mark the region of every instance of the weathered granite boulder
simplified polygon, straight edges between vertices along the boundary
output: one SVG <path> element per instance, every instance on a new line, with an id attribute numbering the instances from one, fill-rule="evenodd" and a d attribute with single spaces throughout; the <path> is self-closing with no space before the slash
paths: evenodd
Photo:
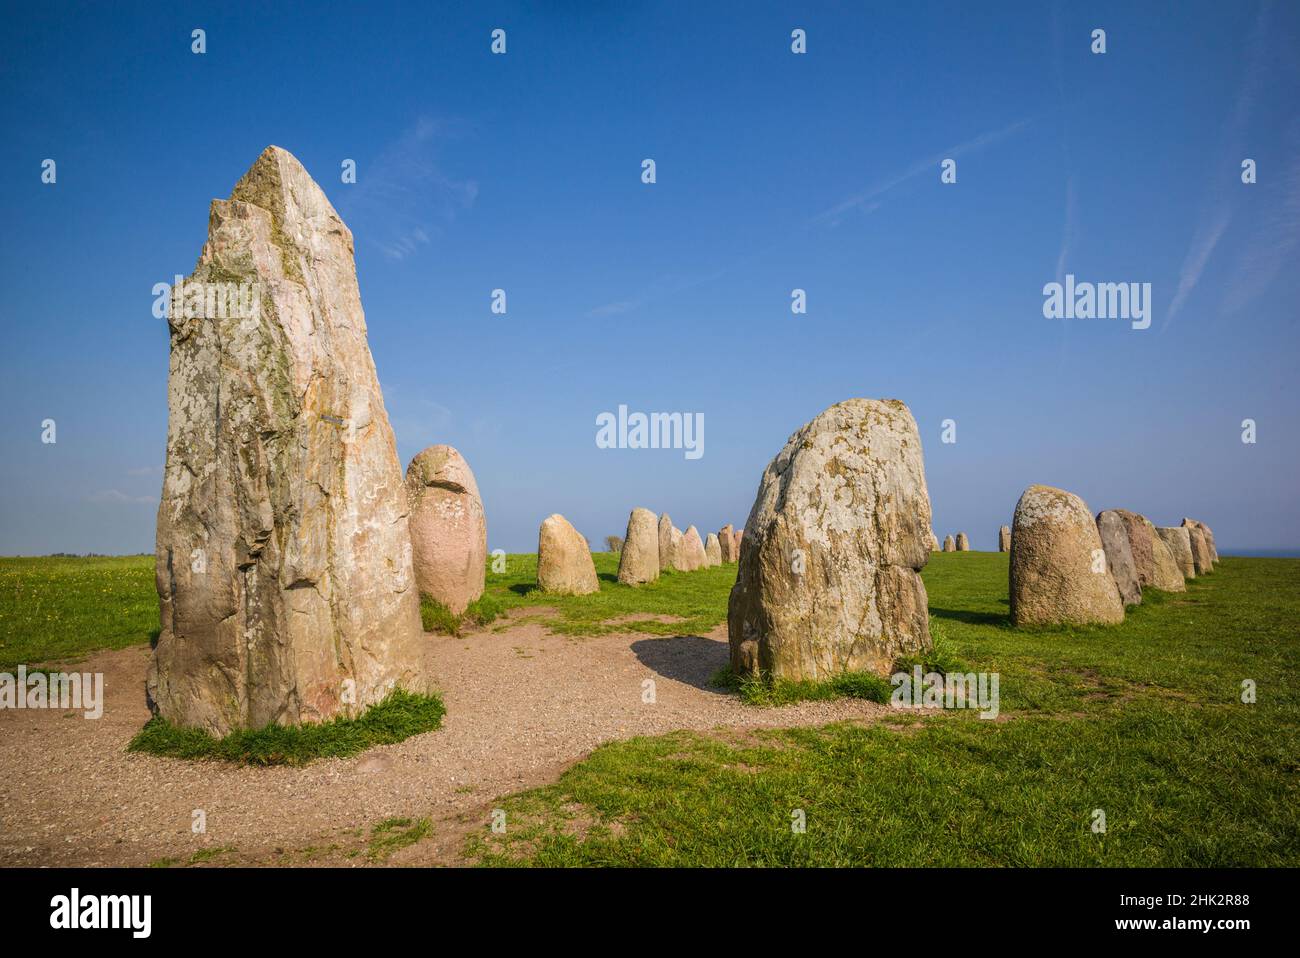
<path id="1" fill-rule="evenodd" d="M 1152 539 L 1155 535 L 1145 517 L 1125 509 L 1112 510 L 1123 524 L 1139 587 L 1144 588 L 1154 584 L 1155 575 Z"/>
<path id="2" fill-rule="evenodd" d="M 599 591 L 599 584 L 588 542 L 562 515 L 552 514 L 542 524 L 539 531 L 538 564 L 538 584 L 542 590 L 556 594 L 581 595 Z"/>
<path id="3" fill-rule="evenodd" d="M 1193 557 L 1194 567 L 1198 576 L 1209 574 L 1213 569 L 1213 564 L 1207 541 L 1202 529 L 1196 525 L 1185 526 L 1188 531 Z"/>
<path id="4" fill-rule="evenodd" d="M 729 522 L 716 534 L 719 542 L 721 559 L 722 563 L 733 563 L 737 560 L 735 536 L 733 527 Z"/>
<path id="5" fill-rule="evenodd" d="M 1042 485 L 1031 485 L 1021 496 L 1014 513 L 1010 561 L 1010 616 L 1014 625 L 1113 624 L 1123 621 L 1125 610 L 1115 581 L 1107 567 L 1105 553 L 1094 518 L 1081 498 L 1066 491 Z"/>
<path id="6" fill-rule="evenodd" d="M 1138 516 L 1144 527 L 1151 545 L 1152 569 L 1151 587 L 1168 592 L 1186 592 L 1186 582 L 1173 552 L 1154 526 L 1145 516 Z M 1134 541 L 1131 536 L 1130 543 Z"/>
<path id="7" fill-rule="evenodd" d="M 888 674 L 898 658 L 930 648 L 927 598 L 919 571 L 927 563 L 931 515 L 918 430 L 908 407 L 896 400 L 853 399 L 831 406 L 795 433 L 765 471 L 742 538 L 737 579 L 729 600 L 728 629 L 733 671 L 744 676 L 760 673 L 783 679 L 824 679 L 848 670 Z"/>
<path id="8" fill-rule="evenodd" d="M 950 534 L 945 537 L 942 549 L 943 552 L 953 552 L 957 551 L 955 541 L 952 535 Z"/>
<path id="9" fill-rule="evenodd" d="M 409 525 L 412 543 L 415 578 L 419 591 L 446 606 L 452 614 L 458 615 L 483 594 L 485 583 L 487 547 L 487 534 L 484 510 L 473 473 L 463 456 L 450 445 L 434 445 L 417 454 L 406 469 L 406 487 L 410 513 Z"/>
<path id="10" fill-rule="evenodd" d="M 683 547 L 684 533 L 674 525 L 670 531 L 670 553 L 673 570 L 681 572 L 691 571 L 689 563 L 690 558 Z"/>
<path id="11" fill-rule="evenodd" d="M 656 580 L 660 574 L 657 520 L 653 512 L 644 508 L 632 509 L 628 522 L 618 569 L 618 581 L 628 585 L 640 585 Z"/>
<path id="12" fill-rule="evenodd" d="M 941 547 L 940 543 L 932 529 L 929 530 L 929 547 L 931 552 L 941 551 Z"/>
<path id="13" fill-rule="evenodd" d="M 1213 532 L 1209 526 L 1202 522 L 1192 519 L 1184 518 L 1181 523 L 1186 526 L 1191 525 L 1197 525 L 1202 531 L 1206 539 L 1210 554 L 1212 564 L 1218 564 L 1220 559 L 1217 549 Z"/>
<path id="14" fill-rule="evenodd" d="M 1190 533 L 1186 527 L 1156 527 L 1157 532 L 1168 547 L 1182 576 L 1186 579 L 1196 578 L 1197 574 L 1192 548 Z"/>
<path id="15" fill-rule="evenodd" d="M 999 530 L 998 538 L 999 552 L 1009 552 L 1011 543 L 1011 528 L 1007 525 L 1002 525 Z"/>
<path id="16" fill-rule="evenodd" d="M 673 535 L 674 527 L 668 514 L 664 513 L 659 516 L 657 530 L 658 542 L 659 564 L 661 572 L 668 569 L 675 568 L 673 545 Z"/>
<path id="17" fill-rule="evenodd" d="M 1098 531 L 1110 570 L 1125 606 L 1138 605 L 1142 601 L 1141 590 L 1132 553 L 1125 521 L 1114 509 L 1098 513 L 1096 520 Z"/>
<path id="18" fill-rule="evenodd" d="M 956 551 L 970 551 L 970 546 L 968 538 L 964 532 L 959 532 L 956 537 L 955 543 Z"/>
<path id="19" fill-rule="evenodd" d="M 235 729 L 318 721 L 362 711 L 397 687 L 426 692 L 429 683 L 421 668 L 422 633 L 401 467 L 368 345 L 353 256 L 353 236 L 300 163 L 284 149 L 269 147 L 235 186 L 229 199 L 211 203 L 207 238 L 195 270 L 171 309 L 167 452 L 156 539 L 156 582 L 162 622 L 146 685 L 156 712 L 173 723 L 223 735 Z M 202 292 L 243 287 L 238 309 Z"/>
<path id="20" fill-rule="evenodd" d="M 704 544 L 695 525 L 689 525 L 687 531 L 682 534 L 678 548 L 682 571 L 696 571 L 704 567 L 706 558 Z"/>
<path id="21" fill-rule="evenodd" d="M 1181 525 L 1189 529 L 1194 561 L 1198 575 L 1203 575 L 1213 571 L 1213 565 L 1216 560 L 1211 544 L 1211 535 L 1205 525 L 1195 520 L 1184 518 Z"/>
<path id="22" fill-rule="evenodd" d="M 709 533 L 704 544 L 704 551 L 705 557 L 704 566 L 707 567 L 717 566 L 722 564 L 721 544 L 718 535 L 714 533 Z"/>

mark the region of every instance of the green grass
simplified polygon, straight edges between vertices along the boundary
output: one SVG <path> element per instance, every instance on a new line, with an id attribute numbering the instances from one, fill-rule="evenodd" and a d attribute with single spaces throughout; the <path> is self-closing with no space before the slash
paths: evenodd
<path id="1" fill-rule="evenodd" d="M 0 671 L 12 671 L 20 664 L 32 665 L 76 658 L 94 650 L 115 649 L 150 641 L 159 630 L 159 606 L 154 584 L 154 557 L 142 556 L 95 558 L 55 557 L 25 558 L 0 558 Z"/>
<path id="2" fill-rule="evenodd" d="M 1001 717 L 985 722 L 971 709 L 922 718 L 910 712 L 892 712 L 888 722 L 834 724 L 820 728 L 705 734 L 683 732 L 604 745 L 553 785 L 501 799 L 512 826 L 504 836 L 486 830 L 470 839 L 469 852 L 487 865 L 806 866 L 1195 866 L 1300 866 L 1300 698 L 1293 681 L 1300 672 L 1300 559 L 1226 559 L 1213 575 L 1190 582 L 1187 594 L 1148 593 L 1120 627 L 1016 631 L 1007 620 L 1007 557 L 992 552 L 934 556 L 924 573 L 941 660 L 1000 675 Z M 1242 680 L 1257 683 L 1258 702 L 1241 703 Z M 1106 812 L 1106 832 L 1092 832 L 1094 809 Z M 802 835 L 790 828 L 796 809 L 807 818 Z"/>
<path id="3" fill-rule="evenodd" d="M 601 591 L 586 596 L 566 596 L 544 593 L 536 584 L 537 563 L 535 554 L 508 554 L 505 573 L 488 573 L 484 598 L 495 600 L 499 614 L 517 608 L 542 605 L 554 611 L 545 621 L 553 632 L 570 635 L 596 635 L 619 631 L 634 631 L 654 635 L 687 635 L 707 632 L 726 619 L 726 597 L 735 581 L 737 565 L 726 564 L 686 573 L 665 571 L 657 581 L 636 587 L 617 583 L 618 553 L 592 553 Z M 670 621 L 655 621 L 654 616 L 669 617 Z M 628 617 L 644 617 L 641 621 L 627 622 Z"/>
<path id="4" fill-rule="evenodd" d="M 425 631 L 460 636 L 467 627 L 479 627 L 489 624 L 499 617 L 504 610 L 502 603 L 494 595 L 486 594 L 471 604 L 459 615 L 454 615 L 446 606 L 427 595 L 421 594 L 421 612 L 422 624 Z"/>
<path id="5" fill-rule="evenodd" d="M 271 724 L 257 730 L 240 730 L 218 739 L 203 730 L 176 726 L 159 717 L 152 718 L 128 745 L 128 751 L 195 760 L 211 759 L 253 765 L 301 765 L 320 758 L 349 756 L 374 746 L 398 742 L 415 735 L 438 729 L 445 714 L 444 705 L 438 695 L 420 695 L 397 689 L 356 718 L 338 718 L 323 723 L 288 726 Z"/>
<path id="6" fill-rule="evenodd" d="M 431 820 L 427 817 L 414 821 L 408 818 L 390 818 L 376 824 L 372 830 L 368 847 L 368 857 L 374 861 L 383 861 L 400 849 L 414 844 L 426 837 L 431 829 Z"/>

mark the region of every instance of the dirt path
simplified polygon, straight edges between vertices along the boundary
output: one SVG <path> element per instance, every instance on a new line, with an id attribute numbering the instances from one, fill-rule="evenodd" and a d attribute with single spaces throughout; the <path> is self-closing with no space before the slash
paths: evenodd
<path id="1" fill-rule="evenodd" d="M 682 729 L 782 727 L 879 716 L 886 708 L 862 701 L 808 703 L 777 709 L 750 708 L 706 683 L 728 661 L 724 625 L 710 634 L 663 638 L 634 634 L 580 638 L 552 635 L 536 621 L 456 638 L 428 635 L 428 667 L 438 678 L 448 710 L 443 729 L 346 759 L 325 760 L 302 768 L 251 768 L 127 754 L 124 746 L 148 718 L 142 689 L 150 650 L 144 646 L 97 654 L 69 669 L 104 673 L 105 703 L 103 718 L 92 720 L 54 710 L 0 712 L 0 865 L 144 865 L 164 859 L 186 862 L 203 849 L 217 862 L 249 864 L 369 864 L 362 849 L 373 825 L 388 817 L 433 819 L 430 837 L 392 858 L 391 862 L 456 863 L 467 830 L 486 823 L 496 796 L 552 781 L 568 766 L 603 742 Z M 191 832 L 195 809 L 206 812 L 206 835 Z M 642 682 L 655 681 L 655 703 L 642 703 Z"/>

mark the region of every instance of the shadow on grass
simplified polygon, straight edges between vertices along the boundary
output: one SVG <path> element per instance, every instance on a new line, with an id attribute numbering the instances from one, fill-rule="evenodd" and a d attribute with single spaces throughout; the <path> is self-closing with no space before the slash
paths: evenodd
<path id="1" fill-rule="evenodd" d="M 1011 624 L 1009 613 L 993 613 L 931 607 L 929 611 L 931 616 L 960 622 L 973 625 L 988 625 L 1009 628 Z"/>
<path id="2" fill-rule="evenodd" d="M 729 690 L 719 688 L 708 683 L 712 676 L 729 663 L 729 644 L 697 635 L 680 635 L 671 637 L 638 640 L 631 644 L 631 649 L 642 664 L 663 677 L 679 681 L 701 690 L 721 695 L 730 694 Z"/>
<path id="3" fill-rule="evenodd" d="M 534 592 L 540 591 L 540 586 L 535 583 L 517 583 L 509 586 L 509 590 L 521 596 L 526 596 Z"/>

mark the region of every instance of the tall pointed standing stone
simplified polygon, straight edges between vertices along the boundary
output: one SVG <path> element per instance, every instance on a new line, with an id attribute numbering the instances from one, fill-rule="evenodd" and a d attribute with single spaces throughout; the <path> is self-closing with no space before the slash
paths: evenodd
<path id="1" fill-rule="evenodd" d="M 236 185 L 229 200 L 211 202 L 208 237 L 193 276 L 172 294 L 166 466 L 157 521 L 156 581 L 162 628 L 147 679 L 156 712 L 172 722 L 218 734 L 267 724 L 319 721 L 364 710 L 396 686 L 423 692 L 429 685 L 420 668 L 421 627 L 402 473 L 370 351 L 355 271 L 352 234 L 299 162 L 285 150 L 270 146 Z M 244 292 L 233 304 L 225 294 L 242 286 Z"/>
<path id="2" fill-rule="evenodd" d="M 675 528 L 672 524 L 670 516 L 666 513 L 662 513 L 658 519 L 657 530 L 659 561 L 660 572 L 674 568 L 674 550 L 673 533 Z"/>

